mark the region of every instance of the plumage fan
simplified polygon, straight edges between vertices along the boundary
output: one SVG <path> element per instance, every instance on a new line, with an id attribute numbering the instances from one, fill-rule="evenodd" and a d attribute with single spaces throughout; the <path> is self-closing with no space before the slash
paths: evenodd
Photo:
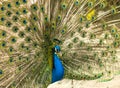
<path id="1" fill-rule="evenodd" d="M 90 80 L 97 79 L 100 81 L 104 81 L 111 80 L 115 75 L 120 73 L 120 48 L 119 50 L 120 44 L 120 4 L 119 0 L 0 0 L 0 88 L 46 88 L 48 84 L 59 80 L 63 78 L 63 74 L 65 78 L 82 80 L 85 79 Z"/>

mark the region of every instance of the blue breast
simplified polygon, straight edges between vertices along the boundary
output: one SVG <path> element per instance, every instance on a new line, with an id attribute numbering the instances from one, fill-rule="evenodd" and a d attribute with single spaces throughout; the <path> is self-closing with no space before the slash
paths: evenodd
<path id="1" fill-rule="evenodd" d="M 53 60 L 54 66 L 52 72 L 52 83 L 53 83 L 62 79 L 64 75 L 64 68 L 61 61 L 60 60 L 58 56 L 54 53 Z"/>

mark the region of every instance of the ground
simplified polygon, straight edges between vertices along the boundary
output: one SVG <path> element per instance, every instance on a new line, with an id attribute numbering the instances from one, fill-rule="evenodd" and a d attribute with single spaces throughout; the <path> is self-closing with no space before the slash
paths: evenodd
<path id="1" fill-rule="evenodd" d="M 120 74 L 119 76 L 115 76 L 111 81 L 103 82 L 98 82 L 98 80 L 88 80 L 90 81 L 84 80 L 79 81 L 77 80 L 73 80 L 73 81 L 69 79 L 64 79 L 62 80 L 49 85 L 48 88 L 120 88 Z"/>

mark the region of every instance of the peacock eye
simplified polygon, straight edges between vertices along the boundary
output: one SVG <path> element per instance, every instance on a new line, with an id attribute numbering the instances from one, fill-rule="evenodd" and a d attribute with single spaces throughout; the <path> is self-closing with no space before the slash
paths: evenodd
<path id="1" fill-rule="evenodd" d="M 32 29 L 29 27 L 26 29 L 29 31 Z"/>
<path id="2" fill-rule="evenodd" d="M 80 17 L 80 22 L 83 22 L 83 17 Z"/>
<path id="3" fill-rule="evenodd" d="M 21 71 L 23 69 L 20 67 L 18 67 L 18 70 Z"/>
<path id="4" fill-rule="evenodd" d="M 4 47 L 5 45 L 3 42 L 2 46 Z"/>
<path id="5" fill-rule="evenodd" d="M 38 17 L 36 15 L 32 15 L 34 16 L 31 16 L 31 19 L 34 21 L 38 21 Z"/>
<path id="6" fill-rule="evenodd" d="M 17 16 L 13 16 L 12 20 L 15 22 L 19 21 L 18 20 L 18 17 Z"/>
<path id="7" fill-rule="evenodd" d="M 63 35 L 65 33 L 65 29 L 62 29 L 61 32 Z"/>
<path id="8" fill-rule="evenodd" d="M 37 28 L 35 27 L 32 28 L 34 29 L 32 30 L 37 31 Z"/>
<path id="9" fill-rule="evenodd" d="M 100 5 L 100 8 L 105 8 L 105 3 L 100 3 L 99 7 Z"/>
<path id="10" fill-rule="evenodd" d="M 16 33 L 17 31 L 18 33 L 19 28 L 16 26 L 15 25 L 12 29 L 12 31 Z"/>
<path id="11" fill-rule="evenodd" d="M 21 31 L 18 35 L 20 36 L 18 37 L 24 38 L 25 34 L 25 33 Z"/>
<path id="12" fill-rule="evenodd" d="M 92 67 L 90 66 L 88 66 L 89 71 Z M 89 77 L 88 76 L 88 78 L 89 78 Z"/>
<path id="13" fill-rule="evenodd" d="M 114 7 L 111 11 L 112 14 L 115 14 L 116 13 L 116 9 Z"/>
<path id="14" fill-rule="evenodd" d="M 83 55 L 82 57 L 86 62 L 89 58 L 88 55 Z"/>
<path id="15" fill-rule="evenodd" d="M 107 48 L 106 46 L 107 50 L 111 49 L 111 46 L 107 46 Z"/>
<path id="16" fill-rule="evenodd" d="M 23 3 L 27 3 L 27 0 L 23 0 Z"/>
<path id="17" fill-rule="evenodd" d="M 3 17 L 1 17 L 1 21 L 4 21 L 6 19 Z"/>
<path id="18" fill-rule="evenodd" d="M 115 33 L 117 31 L 115 29 L 111 29 L 111 33 Z"/>
<path id="19" fill-rule="evenodd" d="M 6 14 L 9 18 L 12 14 L 10 11 L 7 11 Z"/>
<path id="20" fill-rule="evenodd" d="M 9 50 L 11 52 L 13 52 L 13 47 L 10 47 Z"/>
<path id="21" fill-rule="evenodd" d="M 52 22 L 52 26 L 55 26 L 55 22 Z"/>
<path id="22" fill-rule="evenodd" d="M 30 27 L 26 27 L 25 31 L 26 30 L 28 32 L 32 31 L 31 30 L 31 28 Z"/>
<path id="23" fill-rule="evenodd" d="M 24 9 L 23 12 L 25 14 L 28 12 L 26 11 L 28 10 Z"/>
<path id="24" fill-rule="evenodd" d="M 95 54 L 94 52 L 93 57 L 96 58 L 98 54 L 96 52 Z"/>
<path id="25" fill-rule="evenodd" d="M 6 6 L 9 8 L 11 8 L 12 7 L 10 3 Z"/>
<path id="26" fill-rule="evenodd" d="M 36 10 L 38 9 L 34 6 L 33 9 Z"/>
<path id="27" fill-rule="evenodd" d="M 30 41 L 31 43 L 31 38 L 30 37 L 26 37 L 25 41 L 29 43 Z"/>
<path id="28" fill-rule="evenodd" d="M 12 42 L 15 42 L 15 39 L 12 39 Z"/>
<path id="29" fill-rule="evenodd" d="M 116 31 L 114 30 L 110 31 L 113 33 Z"/>
<path id="30" fill-rule="evenodd" d="M 83 32 L 82 35 L 83 38 L 87 37 L 86 36 L 86 32 Z"/>
<path id="31" fill-rule="evenodd" d="M 111 54 L 115 54 L 116 52 L 117 51 L 113 50 L 112 49 Z"/>
<path id="32" fill-rule="evenodd" d="M 13 43 L 15 43 L 17 41 L 16 38 L 12 38 L 11 41 Z"/>
<path id="33" fill-rule="evenodd" d="M 74 51 L 73 56 L 77 56 L 77 53 L 75 52 Z"/>
<path id="34" fill-rule="evenodd" d="M 38 44 L 34 44 L 35 48 L 37 45 Z"/>
<path id="35" fill-rule="evenodd" d="M 9 60 L 9 62 L 13 62 L 13 57 L 10 57 Z"/>
<path id="36" fill-rule="evenodd" d="M 116 1 L 116 5 L 119 6 L 120 4 L 119 0 L 117 3 Z"/>
<path id="37" fill-rule="evenodd" d="M 20 11 L 19 13 L 17 10 L 16 15 L 20 15 Z"/>
<path id="38" fill-rule="evenodd" d="M 30 58 L 28 57 L 26 57 L 26 59 L 28 62 Z"/>
<path id="39" fill-rule="evenodd" d="M 86 28 L 89 28 L 90 24 L 88 21 L 85 25 Z"/>
<path id="40" fill-rule="evenodd" d="M 5 36 L 5 33 L 2 33 L 2 36 Z"/>
<path id="41" fill-rule="evenodd" d="M 39 45 L 38 44 L 37 42 L 33 42 L 32 46 L 35 48 Z"/>
<path id="42" fill-rule="evenodd" d="M 87 51 L 92 51 L 92 47 L 90 46 L 88 46 L 87 49 Z"/>
<path id="43" fill-rule="evenodd" d="M 19 3 L 21 2 L 17 1 L 15 2 L 16 6 L 19 6 L 21 4 Z"/>
<path id="44" fill-rule="evenodd" d="M 6 32 L 4 31 L 2 31 L 2 36 L 5 37 L 6 36 Z"/>
<path id="45" fill-rule="evenodd" d="M 25 48 L 28 52 L 30 48 L 27 46 Z"/>
<path id="46" fill-rule="evenodd" d="M 21 48 L 24 48 L 24 45 L 22 45 Z"/>
<path id="47" fill-rule="evenodd" d="M 36 55 L 38 58 L 40 55 L 40 53 L 38 51 Z"/>
<path id="48" fill-rule="evenodd" d="M 44 13 L 44 9 L 45 10 L 43 6 L 41 8 L 42 13 L 43 11 Z"/>
<path id="49" fill-rule="evenodd" d="M 21 45 L 20 43 L 20 48 L 23 48 L 21 49 L 25 48 L 25 46 L 23 42 Z"/>
<path id="50" fill-rule="evenodd" d="M 47 22 L 48 21 L 48 17 L 45 17 L 45 21 Z"/>
<path id="51" fill-rule="evenodd" d="M 68 48 L 72 48 L 73 47 L 73 43 L 69 43 L 71 44 L 68 44 Z"/>
<path id="52" fill-rule="evenodd" d="M 79 34 L 83 28 L 84 27 L 79 27 L 78 30 Z"/>
<path id="53" fill-rule="evenodd" d="M 93 15 L 91 19 L 93 22 L 95 19 L 95 17 Z"/>
<path id="54" fill-rule="evenodd" d="M 67 7 L 66 4 L 62 4 L 61 7 L 64 11 Z"/>
<path id="55" fill-rule="evenodd" d="M 67 6 L 63 5 L 61 6 L 64 8 Z"/>
<path id="56" fill-rule="evenodd" d="M 26 26 L 27 22 L 26 20 L 25 20 L 23 20 L 23 24 L 25 24 Z"/>
<path id="57" fill-rule="evenodd" d="M 61 16 L 58 16 L 57 19 L 60 20 L 61 20 Z"/>
<path id="58" fill-rule="evenodd" d="M 103 51 L 101 53 L 102 57 L 105 57 L 107 54 L 107 52 Z"/>
<path id="59" fill-rule="evenodd" d="M 75 5 L 79 5 L 79 1 L 75 1 Z"/>
<path id="60" fill-rule="evenodd" d="M 20 56 L 17 58 L 20 60 L 23 58 Z"/>
<path id="61" fill-rule="evenodd" d="M 104 6 L 101 2 L 100 7 L 100 8 L 104 8 L 102 7 Z"/>
<path id="62" fill-rule="evenodd" d="M 51 29 L 54 30 L 55 30 L 55 26 L 52 26 Z"/>
<path id="63" fill-rule="evenodd" d="M 118 37 L 118 34 L 116 34 L 115 37 Z"/>
<path id="64" fill-rule="evenodd" d="M 1 44 L 2 47 L 5 47 L 6 46 L 6 42 L 4 40 Z"/>
<path id="65" fill-rule="evenodd" d="M 114 43 L 113 41 L 113 46 L 116 47 L 120 46 L 119 45 L 119 44 L 116 40 Z"/>
<path id="66" fill-rule="evenodd" d="M 93 2 L 88 2 L 88 6 L 91 7 L 93 6 Z"/>
<path id="67" fill-rule="evenodd" d="M 103 44 L 103 40 L 101 38 L 99 41 L 100 46 L 101 45 Z"/>
<path id="68" fill-rule="evenodd" d="M 37 18 L 36 17 L 33 18 L 36 22 Z"/>
<path id="69" fill-rule="evenodd" d="M 92 39 L 96 37 L 96 35 L 92 33 L 90 35 L 90 39 Z"/>
<path id="70" fill-rule="evenodd" d="M 35 4 L 34 3 L 31 7 L 31 8 L 33 11 L 37 11 L 38 9 L 37 5 Z"/>
<path id="71" fill-rule="evenodd" d="M 80 47 L 84 46 L 85 45 L 83 41 L 80 41 Z"/>
<path id="72" fill-rule="evenodd" d="M 7 27 L 11 27 L 12 23 L 9 21 L 7 21 L 6 24 Z"/>
<path id="73" fill-rule="evenodd" d="M 1 11 L 4 11 L 5 9 L 6 8 L 2 6 L 1 9 Z"/>
<path id="74" fill-rule="evenodd" d="M 44 35 L 45 39 L 48 39 L 48 35 L 46 34 Z"/>
<path id="75" fill-rule="evenodd" d="M 74 43 L 77 43 L 79 39 L 78 37 L 75 37 L 73 40 Z"/>
<path id="76" fill-rule="evenodd" d="M 1 74 L 2 76 L 3 72 L 0 68 L 0 76 Z"/>

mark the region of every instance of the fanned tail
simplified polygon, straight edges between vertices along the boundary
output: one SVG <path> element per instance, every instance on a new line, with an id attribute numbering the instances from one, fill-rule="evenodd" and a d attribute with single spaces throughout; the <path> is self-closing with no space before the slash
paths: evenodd
<path id="1" fill-rule="evenodd" d="M 44 12 L 44 7 L 42 6 L 49 5 L 49 1 L 45 2 L 44 1 L 26 0 L 11 0 L 13 1 L 7 0 L 3 0 L 5 1 L 0 1 L 0 64 L 0 87 L 5 88 L 13 88 L 11 87 L 20 88 L 27 88 L 31 86 L 32 88 L 35 87 L 39 87 L 43 88 L 44 87 L 46 88 L 49 83 L 50 83 L 51 77 L 50 73 L 51 71 L 49 70 L 47 58 L 45 57 L 44 50 L 43 51 L 45 28 L 44 30 L 45 22 L 48 20 L 44 20 L 45 14 L 47 15 L 49 11 L 50 10 L 45 7 L 46 11 L 45 9 L 46 12 Z"/>
<path id="2" fill-rule="evenodd" d="M 62 11 L 64 15 L 65 16 L 61 15 L 61 23 L 57 28 L 58 31 L 59 29 L 59 33 L 58 37 L 57 34 L 55 37 L 63 42 L 62 43 L 61 45 L 62 49 L 61 53 L 62 53 L 61 57 L 66 70 L 66 75 L 65 77 L 77 79 L 89 79 L 87 80 L 100 78 L 103 80 L 101 81 L 109 80 L 113 78 L 116 73 L 117 75 L 120 71 L 119 49 L 120 41 L 119 42 L 120 35 L 119 31 L 120 25 L 119 27 L 120 21 L 120 5 L 119 1 L 115 0 L 114 1 L 110 0 L 111 1 L 103 0 L 81 0 L 83 1 L 77 0 L 69 0 L 64 3 L 61 5 L 65 5 L 66 8 Z"/>

